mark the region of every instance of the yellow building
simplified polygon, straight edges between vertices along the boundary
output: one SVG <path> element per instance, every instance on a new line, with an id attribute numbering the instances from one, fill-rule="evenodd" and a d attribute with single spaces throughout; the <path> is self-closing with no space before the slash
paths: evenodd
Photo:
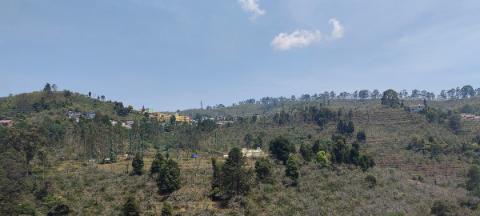
<path id="1" fill-rule="evenodd" d="M 150 113 L 150 117 L 153 118 L 157 119 L 160 122 L 170 122 L 172 116 L 174 116 L 176 122 L 187 123 L 191 124 L 191 120 L 189 116 L 186 116 L 177 114 L 173 115 L 168 113 L 154 112 L 152 113 Z"/>

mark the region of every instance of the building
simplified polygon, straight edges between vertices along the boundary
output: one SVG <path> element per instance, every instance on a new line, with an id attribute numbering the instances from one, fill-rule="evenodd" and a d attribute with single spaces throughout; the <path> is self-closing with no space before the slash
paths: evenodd
<path id="1" fill-rule="evenodd" d="M 149 113 L 150 118 L 154 118 L 158 120 L 160 122 L 165 122 L 170 121 L 171 115 L 172 114 L 157 112 L 151 112 L 153 113 Z"/>
<path id="2" fill-rule="evenodd" d="M 425 110 L 425 105 L 421 104 L 416 105 L 408 106 L 408 111 L 411 112 L 417 113 L 422 112 Z"/>
<path id="3" fill-rule="evenodd" d="M 132 127 L 134 123 L 135 122 L 131 120 L 127 120 L 127 121 L 121 123 L 121 126 L 127 129 L 132 129 Z"/>
<path id="4" fill-rule="evenodd" d="M 5 127 L 12 127 L 14 123 L 14 121 L 10 120 L 0 120 L 0 125 L 4 126 Z"/>
<path id="5" fill-rule="evenodd" d="M 175 114 L 175 118 L 176 122 L 186 123 L 190 124 L 192 121 L 190 117 L 188 116 L 183 115 Z"/>
<path id="6" fill-rule="evenodd" d="M 266 155 L 260 148 L 254 149 L 241 148 L 243 149 L 241 150 L 244 157 L 249 158 L 262 158 L 266 156 Z"/>
<path id="7" fill-rule="evenodd" d="M 151 113 L 150 114 L 150 118 L 154 118 L 156 119 L 160 122 L 170 122 L 170 121 L 173 115 L 175 117 L 175 121 L 177 122 L 184 123 L 188 123 L 188 124 L 192 123 L 192 121 L 190 117 L 188 116 L 176 114 L 174 115 L 168 113 L 155 112 Z"/>
<path id="8" fill-rule="evenodd" d="M 464 120 L 476 121 L 480 121 L 480 116 L 475 115 L 471 114 L 463 113 L 462 112 L 461 117 Z"/>

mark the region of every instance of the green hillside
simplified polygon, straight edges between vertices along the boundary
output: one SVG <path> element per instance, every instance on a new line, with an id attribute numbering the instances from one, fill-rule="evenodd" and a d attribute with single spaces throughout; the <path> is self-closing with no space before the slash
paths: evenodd
<path id="1" fill-rule="evenodd" d="M 175 122 L 159 122 L 148 115 L 124 106 L 120 103 L 108 101 L 66 91 L 42 91 L 6 97 L 0 100 L 0 119 L 14 120 L 13 127 L 0 127 L 1 156 L 0 185 L 0 212 L 4 215 L 65 215 L 122 215 L 129 208 L 137 209 L 143 215 L 160 215 L 170 204 L 174 213 L 180 215 L 431 215 L 479 215 L 480 176 L 476 179 L 470 168 L 480 163 L 480 150 L 478 137 L 480 122 L 457 119 L 467 106 L 478 107 L 480 99 L 476 97 L 460 100 L 426 101 L 425 112 L 408 112 L 407 107 L 425 102 L 406 100 L 393 107 L 382 105 L 380 99 L 350 100 L 302 100 L 243 104 L 233 106 L 180 111 L 196 120 L 191 124 Z M 236 157 L 236 147 L 254 149 L 258 147 L 269 154 L 265 159 Z M 154 160 L 160 172 L 149 173 Z M 79 120 L 69 117 L 69 111 L 80 114 Z M 135 205 L 125 205 L 128 198 L 133 198 Z M 127 121 L 133 121 L 131 128 L 121 125 Z M 287 152 L 284 163 L 279 152 Z M 95 113 L 95 117 L 89 118 L 85 113 Z M 216 159 L 218 167 L 212 165 L 212 158 Z M 178 164 L 179 179 L 175 178 Z M 145 166 L 137 166 L 141 160 Z M 260 172 L 269 177 L 262 178 Z"/>

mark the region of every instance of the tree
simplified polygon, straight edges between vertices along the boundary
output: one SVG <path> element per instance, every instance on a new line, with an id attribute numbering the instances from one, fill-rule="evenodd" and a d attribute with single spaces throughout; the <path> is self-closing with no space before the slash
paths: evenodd
<path id="1" fill-rule="evenodd" d="M 361 168 L 363 171 L 367 171 L 370 168 L 376 165 L 375 164 L 374 160 L 371 157 L 363 155 L 361 155 L 358 160 L 358 164 Z"/>
<path id="2" fill-rule="evenodd" d="M 161 216 L 173 216 L 173 208 L 169 203 L 165 202 L 161 211 Z"/>
<path id="3" fill-rule="evenodd" d="M 69 207 L 67 205 L 63 204 L 60 204 L 55 206 L 51 209 L 49 211 L 47 214 L 47 216 L 64 216 L 69 215 L 70 211 L 71 212 Z"/>
<path id="4" fill-rule="evenodd" d="M 254 140 L 253 136 L 249 133 L 247 133 L 244 138 L 244 142 L 246 147 L 249 148 L 251 147 Z"/>
<path id="5" fill-rule="evenodd" d="M 274 180 L 272 179 L 273 169 L 273 165 L 269 159 L 265 158 L 261 158 L 255 162 L 255 171 L 257 179 L 261 182 L 266 183 L 270 183 Z"/>
<path id="6" fill-rule="evenodd" d="M 51 87 L 50 83 L 46 83 L 46 84 L 43 89 L 44 92 L 50 93 L 52 91 L 52 87 Z"/>
<path id="7" fill-rule="evenodd" d="M 381 101 L 382 105 L 388 106 L 394 108 L 394 107 L 398 107 L 400 104 L 397 92 L 391 89 L 384 91 Z"/>
<path id="8" fill-rule="evenodd" d="M 295 147 L 289 140 L 281 136 L 280 136 L 271 141 L 269 145 L 269 150 L 274 157 L 279 160 L 286 164 L 287 161 L 290 154 L 296 152 Z"/>
<path id="9" fill-rule="evenodd" d="M 157 180 L 157 185 L 161 194 L 169 194 L 179 189 L 180 189 L 181 185 L 180 178 L 180 171 L 179 167 L 177 163 L 171 159 L 168 159 L 165 164 L 160 171 Z"/>
<path id="10" fill-rule="evenodd" d="M 221 188 L 226 200 L 228 200 L 233 197 L 237 195 L 246 195 L 250 190 L 252 183 L 252 172 L 248 171 L 244 167 L 245 160 L 239 148 L 233 148 L 229 153 L 227 159 L 225 163 L 222 167 Z"/>
<path id="11" fill-rule="evenodd" d="M 368 90 L 360 90 L 358 94 L 359 98 L 362 100 L 366 99 L 368 98 L 370 93 L 369 92 Z"/>
<path id="12" fill-rule="evenodd" d="M 348 158 L 349 149 L 346 143 L 346 141 L 344 137 L 342 136 L 334 136 L 332 139 L 334 142 L 335 143 L 332 150 L 334 162 L 339 163 L 346 163 Z"/>
<path id="13" fill-rule="evenodd" d="M 302 143 L 300 147 L 300 154 L 301 154 L 303 159 L 305 160 L 303 161 L 310 162 L 312 158 L 313 153 L 311 147 L 306 145 L 307 144 Z"/>
<path id="14" fill-rule="evenodd" d="M 318 153 L 316 155 L 316 161 L 322 168 L 330 166 L 331 162 L 331 156 L 328 152 L 322 151 L 318 151 Z"/>
<path id="15" fill-rule="evenodd" d="M 299 165 L 300 167 L 297 157 L 293 154 L 291 154 L 288 159 L 286 165 L 285 175 L 290 178 L 293 182 L 294 187 L 295 186 L 298 184 L 299 174 Z"/>
<path id="16" fill-rule="evenodd" d="M 480 196 L 480 167 L 476 165 L 473 165 L 469 170 L 467 174 L 466 189 L 473 192 L 476 196 Z"/>
<path id="17" fill-rule="evenodd" d="M 460 115 L 456 114 L 450 115 L 448 123 L 450 128 L 454 133 L 458 134 L 461 130 L 461 119 Z"/>
<path id="18" fill-rule="evenodd" d="M 142 175 L 143 173 L 143 169 L 144 165 L 143 156 L 140 154 L 136 154 L 135 157 L 132 162 L 133 172 L 132 174 L 135 175 Z"/>
<path id="19" fill-rule="evenodd" d="M 56 84 L 52 84 L 51 87 L 52 91 L 56 92 L 58 88 Z"/>
<path id="20" fill-rule="evenodd" d="M 151 166 L 150 173 L 152 175 L 159 173 L 163 166 L 165 165 L 166 161 L 163 155 L 158 151 L 156 154 Z"/>
<path id="21" fill-rule="evenodd" d="M 359 142 L 363 142 L 362 143 L 366 141 L 366 135 L 365 131 L 359 131 L 357 134 L 357 139 Z"/>
<path id="22" fill-rule="evenodd" d="M 378 99 L 380 94 L 379 90 L 375 89 L 375 91 L 374 89 L 371 95 L 372 98 L 374 99 Z"/>
<path id="23" fill-rule="evenodd" d="M 475 96 L 475 92 L 474 88 L 470 85 L 466 85 L 462 87 L 460 91 L 461 93 L 462 98 L 466 98 Z"/>
<path id="24" fill-rule="evenodd" d="M 212 200 L 220 200 L 222 196 L 222 183 L 221 179 L 222 171 L 221 166 L 220 166 L 215 158 L 212 158 L 211 160 L 212 164 L 212 168 L 213 174 L 212 173 L 211 192 L 211 196 Z"/>
<path id="25" fill-rule="evenodd" d="M 137 202 L 136 202 L 134 197 L 130 196 L 129 196 L 126 201 L 123 207 L 123 215 L 126 216 L 139 216 L 140 214 L 139 208 Z"/>
<path id="26" fill-rule="evenodd" d="M 352 134 L 354 131 L 354 123 L 351 121 L 345 122 L 347 121 L 340 120 L 337 124 L 337 131 L 342 134 Z"/>

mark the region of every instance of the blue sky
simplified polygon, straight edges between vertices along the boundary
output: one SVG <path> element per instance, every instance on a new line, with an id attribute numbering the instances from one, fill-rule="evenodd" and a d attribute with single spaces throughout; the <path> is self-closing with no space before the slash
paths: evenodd
<path id="1" fill-rule="evenodd" d="M 347 91 L 358 89 L 408 89 L 419 88 L 433 91 L 468 84 L 480 87 L 480 12 L 480 0 L 449 1 L 439 0 L 223 0 L 90 0 L 75 1 L 54 0 L 0 0 L 0 96 L 41 89 L 45 82 L 56 83 L 60 89 L 69 89 L 84 93 L 89 91 L 139 107 L 143 105 L 158 110 L 172 110 L 199 107 L 200 101 L 210 105 L 222 103 L 227 105 L 240 100 L 265 96 L 286 96 L 305 93 L 318 93 L 326 90 Z"/>

